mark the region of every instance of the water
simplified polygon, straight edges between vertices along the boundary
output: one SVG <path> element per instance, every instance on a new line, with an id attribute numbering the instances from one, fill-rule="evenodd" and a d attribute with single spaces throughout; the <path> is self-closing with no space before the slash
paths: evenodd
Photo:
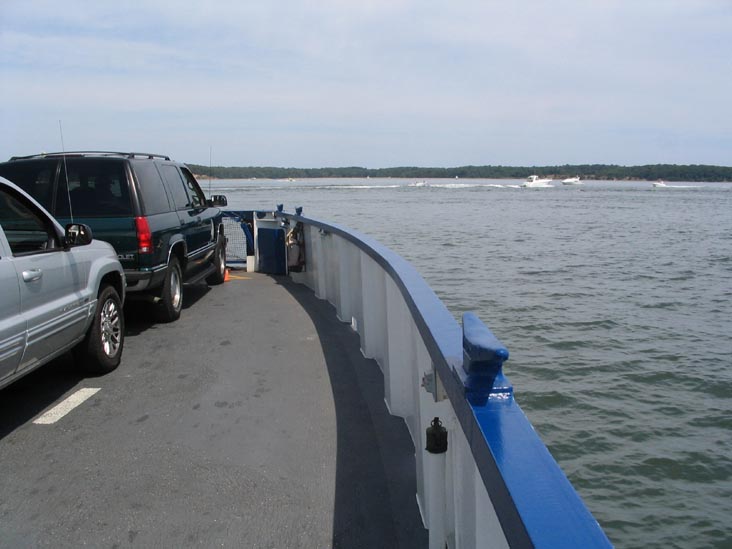
<path id="1" fill-rule="evenodd" d="M 560 186 L 549 189 L 517 189 L 518 181 L 355 179 L 351 180 L 263 181 L 214 181 L 211 189 L 227 194 L 231 209 L 272 209 L 283 202 L 289 212 L 301 204 L 307 216 L 338 223 L 368 233 L 412 262 L 457 319 L 464 311 L 474 310 L 507 346 L 512 354 L 504 369 L 514 385 L 518 402 L 615 546 L 633 548 L 732 547 L 729 519 L 732 511 L 732 183 L 674 184 L 658 189 L 645 182 L 587 182 L 581 186 Z"/>

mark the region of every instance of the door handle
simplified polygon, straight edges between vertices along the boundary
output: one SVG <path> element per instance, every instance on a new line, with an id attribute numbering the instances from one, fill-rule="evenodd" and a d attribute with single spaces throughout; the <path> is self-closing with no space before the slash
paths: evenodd
<path id="1" fill-rule="evenodd" d="M 29 269 L 31 270 L 26 270 L 22 272 L 22 277 L 25 282 L 32 282 L 41 279 L 43 274 L 41 269 Z"/>

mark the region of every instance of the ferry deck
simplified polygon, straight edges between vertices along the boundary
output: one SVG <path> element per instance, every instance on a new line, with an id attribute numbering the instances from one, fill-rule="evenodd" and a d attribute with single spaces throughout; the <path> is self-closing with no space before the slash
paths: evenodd
<path id="1" fill-rule="evenodd" d="M 376 363 L 361 356 L 357 334 L 336 319 L 331 305 L 315 298 L 310 290 L 285 278 L 233 270 L 230 281 L 219 287 L 187 286 L 183 314 L 175 324 L 149 323 L 146 307 L 131 302 L 126 309 L 127 337 L 121 366 L 104 377 L 84 378 L 75 373 L 69 356 L 55 361 L 0 392 L 0 547 L 185 547 L 426 547 L 427 539 L 416 501 L 414 450 L 403 420 L 388 414 L 383 397 L 383 379 Z M 95 394 L 52 424 L 33 423 L 46 411 L 83 388 L 99 388 Z"/>
<path id="2" fill-rule="evenodd" d="M 464 312 L 460 325 L 409 263 L 366 235 L 335 225 L 284 212 L 280 206 L 276 212 L 230 212 L 230 258 L 238 248 L 246 259 L 247 271 L 236 269 L 222 286 L 187 286 L 182 318 L 171 324 L 153 323 L 145 306 L 128 302 L 125 350 L 121 367 L 104 377 L 81 377 L 66 356 L 0 391 L 0 547 L 159 546 L 308 547 L 553 548 L 608 548 L 611 544 L 514 399 L 512 386 L 501 370 L 510 353 L 474 313 Z M 234 243 L 237 230 L 246 234 L 254 249 Z M 285 265 L 299 257 L 293 270 Z"/>

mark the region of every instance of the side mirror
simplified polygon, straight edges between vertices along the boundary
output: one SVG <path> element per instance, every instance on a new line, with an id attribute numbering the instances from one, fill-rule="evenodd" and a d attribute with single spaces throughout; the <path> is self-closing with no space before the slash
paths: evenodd
<path id="1" fill-rule="evenodd" d="M 72 224 L 67 224 L 65 228 L 64 243 L 65 247 L 69 248 L 73 246 L 81 246 L 91 244 L 93 237 L 91 228 L 85 224 L 80 224 L 74 223 Z"/>
<path id="2" fill-rule="evenodd" d="M 210 206 L 219 207 L 223 207 L 228 205 L 227 199 L 225 195 L 212 195 L 211 199 L 208 200 Z"/>

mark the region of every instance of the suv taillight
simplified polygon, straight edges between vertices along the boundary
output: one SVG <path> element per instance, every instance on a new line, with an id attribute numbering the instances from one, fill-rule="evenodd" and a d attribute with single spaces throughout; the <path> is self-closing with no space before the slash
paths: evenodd
<path id="1" fill-rule="evenodd" d="M 152 237 L 148 222 L 146 217 L 136 217 L 135 220 L 138 244 L 138 252 L 141 254 L 152 253 L 153 249 L 152 242 Z"/>

